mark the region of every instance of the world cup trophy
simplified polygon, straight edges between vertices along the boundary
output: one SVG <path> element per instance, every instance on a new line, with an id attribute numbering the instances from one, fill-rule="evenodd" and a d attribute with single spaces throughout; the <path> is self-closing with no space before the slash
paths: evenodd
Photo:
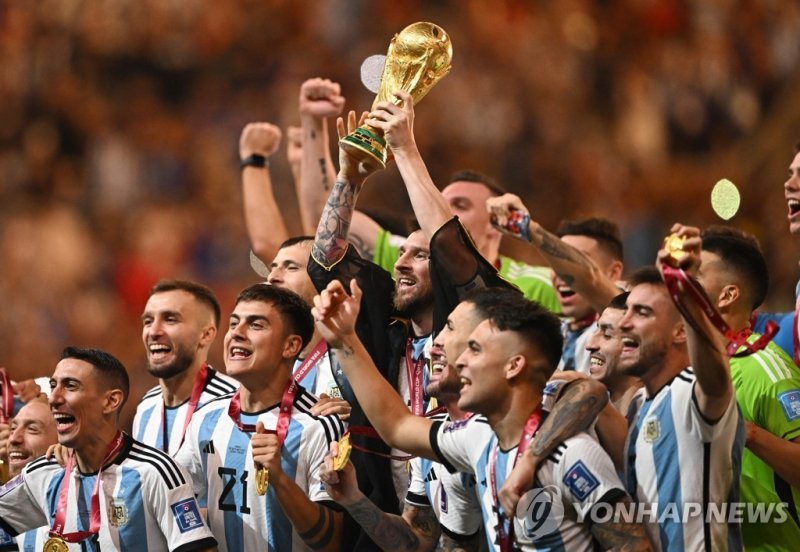
<path id="1" fill-rule="evenodd" d="M 373 110 L 379 102 L 387 101 L 398 104 L 402 101 L 393 96 L 395 91 L 404 90 L 410 94 L 415 105 L 427 94 L 436 83 L 450 71 L 452 56 L 452 45 L 449 35 L 438 25 L 428 22 L 418 22 L 410 25 L 394 36 L 389 46 L 377 96 L 373 103 Z M 381 131 L 365 124 L 341 139 L 340 146 L 362 163 L 371 168 L 385 168 L 388 154 L 387 147 Z"/>

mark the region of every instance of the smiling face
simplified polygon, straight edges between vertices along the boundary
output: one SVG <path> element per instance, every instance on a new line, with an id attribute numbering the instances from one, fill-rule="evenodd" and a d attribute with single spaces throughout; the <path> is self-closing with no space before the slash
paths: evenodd
<path id="1" fill-rule="evenodd" d="M 604 310 L 598 320 L 598 327 L 587 341 L 586 348 L 590 353 L 590 377 L 603 382 L 617 374 L 617 367 L 622 349 L 622 343 L 618 324 L 624 314 L 624 310 L 609 307 Z"/>
<path id="2" fill-rule="evenodd" d="M 800 235 L 800 153 L 796 153 L 789 167 L 787 179 L 784 184 L 784 191 L 788 209 L 788 216 L 790 231 L 792 235 Z"/>
<path id="3" fill-rule="evenodd" d="M 213 312 L 190 293 L 183 290 L 171 290 L 153 294 L 148 300 L 142 315 L 142 339 L 147 353 L 148 369 L 153 376 L 164 379 L 168 379 L 184 372 L 197 360 L 197 355 L 201 348 L 207 348 L 213 340 L 216 334 Z"/>
<path id="4" fill-rule="evenodd" d="M 553 278 L 553 285 L 556 290 L 563 316 L 577 320 L 581 320 L 593 314 L 594 310 L 585 298 L 575 292 L 569 284 L 554 273 Z M 587 236 L 579 235 L 566 235 L 560 238 L 563 242 L 577 249 L 590 258 L 602 270 L 607 271 L 611 260 L 603 253 L 596 239 Z"/>
<path id="5" fill-rule="evenodd" d="M 89 362 L 67 357 L 59 362 L 50 381 L 51 391 L 49 401 L 50 410 L 54 416 L 59 443 L 79 451 L 88 444 L 95 440 L 97 428 L 102 427 L 106 421 L 105 405 L 110 391 L 102 387 L 97 371 Z"/>
<path id="6" fill-rule="evenodd" d="M 419 230 L 410 234 L 400 249 L 400 255 L 394 266 L 395 286 L 394 304 L 397 310 L 411 317 L 431 307 L 433 302 L 433 293 L 429 270 L 429 262 L 430 252 L 428 243 L 423 232 Z"/>
<path id="7" fill-rule="evenodd" d="M 309 305 L 313 303 L 313 298 L 317 293 L 312 281 L 307 272 L 307 266 L 311 250 L 311 242 L 303 241 L 290 246 L 281 248 L 269 266 L 270 272 L 267 280 L 269 284 L 293 291 L 302 297 Z"/>
<path id="8" fill-rule="evenodd" d="M 639 284 L 631 290 L 626 302 L 627 308 L 619 323 L 622 346 L 618 368 L 625 374 L 646 379 L 661 366 L 669 351 L 679 324 L 679 316 L 669 297 L 665 285 Z"/>
<path id="9" fill-rule="evenodd" d="M 246 387 L 250 384 L 261 384 L 283 365 L 293 360 L 302 348 L 302 341 L 299 336 L 291 334 L 278 310 L 272 304 L 261 301 L 241 301 L 235 307 L 230 317 L 229 328 L 224 339 L 224 356 L 227 375 L 239 381 Z"/>
<path id="10" fill-rule="evenodd" d="M 57 442 L 57 437 L 55 421 L 46 402 L 39 400 L 33 400 L 22 407 L 10 424 L 11 433 L 8 443 L 8 455 L 10 476 L 13 477 L 19 474 L 30 461 L 44 454 L 49 446 Z"/>
<path id="11" fill-rule="evenodd" d="M 465 411 L 474 412 L 490 416 L 500 406 L 500 402 L 509 394 L 508 381 L 505 376 L 505 367 L 511 356 L 518 354 L 520 350 L 519 342 L 513 332 L 508 331 L 502 332 L 497 330 L 488 319 L 478 324 L 470 335 L 466 348 L 456 361 L 456 367 L 459 373 L 462 385 L 457 407 Z"/>
<path id="12" fill-rule="evenodd" d="M 477 312 L 472 303 L 468 302 L 460 302 L 449 315 L 444 328 L 437 335 L 431 351 L 431 376 L 426 391 L 429 395 L 439 398 L 446 394 L 458 396 L 461 385 L 460 377 L 457 368 L 447 359 L 457 359 L 465 349 L 470 335 L 480 321 Z"/>

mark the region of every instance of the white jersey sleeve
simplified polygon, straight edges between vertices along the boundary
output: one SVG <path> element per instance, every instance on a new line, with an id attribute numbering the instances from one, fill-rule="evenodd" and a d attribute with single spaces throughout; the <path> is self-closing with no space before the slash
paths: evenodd
<path id="1" fill-rule="evenodd" d="M 146 503 L 152 510 L 152 518 L 157 521 L 170 550 L 175 550 L 187 545 L 208 539 L 210 545 L 212 536 L 201 515 L 188 475 L 184 469 L 165 455 L 160 461 L 165 465 L 164 471 L 179 470 L 179 476 L 170 481 L 157 473 L 151 473 L 149 484 L 144 486 Z M 145 453 L 143 448 L 138 454 Z M 137 444 L 131 451 L 136 451 Z M 155 454 L 151 457 L 155 460 Z"/>
<path id="2" fill-rule="evenodd" d="M 710 443 L 722 432 L 727 431 L 729 419 L 738 415 L 735 394 L 731 394 L 727 408 L 721 419 L 712 423 L 707 420 L 700 411 L 695 394 L 697 383 L 695 379 L 693 386 L 673 386 L 673 404 L 681 406 L 684 411 L 683 419 L 686 432 L 703 442 Z M 691 393 L 691 397 L 681 397 L 681 392 L 685 393 L 687 390 Z M 693 373 L 693 369 L 689 368 L 686 372 Z M 675 417 L 676 421 L 681 419 L 680 415 Z"/>
<path id="3" fill-rule="evenodd" d="M 20 475 L 12 479 L 0 488 L 0 527 L 12 536 L 49 524 L 47 513 L 47 500 L 46 493 L 50 480 L 60 472 L 63 474 L 63 469 L 56 462 L 40 458 L 28 464 Z"/>
<path id="4" fill-rule="evenodd" d="M 625 493 L 623 485 L 608 454 L 599 444 L 586 433 L 582 433 L 564 441 L 565 447 L 559 460 L 554 465 L 552 475 L 555 484 L 559 487 L 569 503 L 581 508 L 582 512 L 587 512 L 607 496 L 618 496 Z"/>
<path id="5" fill-rule="evenodd" d="M 436 423 L 431 428 L 430 442 L 433 450 L 441 462 L 451 473 L 462 472 L 473 474 L 479 457 L 493 434 L 488 422 L 483 416 L 473 416 L 465 420 Z"/>

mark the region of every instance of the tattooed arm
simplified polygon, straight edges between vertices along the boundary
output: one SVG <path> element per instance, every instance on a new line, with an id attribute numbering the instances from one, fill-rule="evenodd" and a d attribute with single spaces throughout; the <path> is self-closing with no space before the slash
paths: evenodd
<path id="1" fill-rule="evenodd" d="M 373 541 L 385 551 L 433 551 L 436 547 L 440 532 L 440 527 L 431 507 L 419 507 L 406 503 L 402 516 L 386 513 L 364 495 L 358 488 L 355 467 L 349 461 L 339 472 L 333 469 L 333 460 L 338 452 L 338 443 L 333 442 L 320 470 L 320 477 L 330 497 L 346 509 L 353 519 L 360 525 Z"/>
<path id="2" fill-rule="evenodd" d="M 557 400 L 523 456 L 518 461 L 500 491 L 499 498 L 505 510 L 514 512 L 522 494 L 532 488 L 537 467 L 561 442 L 588 428 L 608 402 L 608 394 L 604 385 L 587 377 L 579 377 L 569 372 L 570 377 L 578 378 L 562 389 Z"/>
<path id="3" fill-rule="evenodd" d="M 365 180 L 375 169 L 364 164 L 340 147 L 340 169 L 319 221 L 312 251 L 313 258 L 324 267 L 331 267 L 343 257 L 346 251 L 351 223 L 354 216 L 356 200 Z M 347 127 L 348 131 L 353 131 L 357 125 L 355 113 L 351 110 L 348 115 Z M 345 123 L 340 117 L 337 121 L 337 132 L 341 140 L 345 133 Z"/>
<path id="4" fill-rule="evenodd" d="M 625 552 L 643 552 L 651 550 L 651 544 L 643 525 L 639 523 L 625 521 L 624 516 L 612 516 L 611 520 L 591 524 L 591 532 L 597 541 L 601 544 L 603 549 Z M 611 511 L 622 511 L 629 512 L 631 507 L 631 499 L 627 494 L 623 494 L 611 506 Z"/>
<path id="5" fill-rule="evenodd" d="M 619 292 L 614 280 L 621 278 L 622 262 L 618 260 L 610 260 L 605 268 L 601 268 L 591 257 L 544 228 L 532 219 L 528 219 L 527 227 L 521 232 L 524 237 L 529 238 L 529 242 L 541 252 L 558 276 L 570 287 L 585 298 L 596 312 L 601 312 Z M 487 209 L 492 216 L 493 224 L 501 230 L 508 231 L 506 227 L 511 213 L 517 211 L 529 216 L 529 212 L 518 196 L 510 194 L 487 199 Z"/>
<path id="6" fill-rule="evenodd" d="M 337 116 L 341 114 L 345 99 L 340 93 L 340 85 L 327 79 L 313 78 L 307 80 L 301 85 L 299 95 L 299 108 L 302 132 L 302 152 L 300 156 L 299 178 L 295 182 L 304 234 L 311 234 L 324 208 L 326 198 L 335 179 L 335 170 L 330 152 L 328 125 L 328 118 Z"/>
<path id="7" fill-rule="evenodd" d="M 453 535 L 447 533 L 443 531 L 440 540 L 441 548 L 443 552 L 475 552 L 480 551 L 483 537 L 480 531 L 472 535 L 467 536 Z"/>
<path id="8" fill-rule="evenodd" d="M 406 504 L 402 516 L 388 514 L 382 511 L 373 503 L 362 495 L 358 501 L 344 506 L 356 522 L 361 526 L 374 542 L 385 551 L 411 552 L 422 551 L 432 551 L 436 549 L 440 530 L 439 524 L 431 508 L 419 508 Z"/>

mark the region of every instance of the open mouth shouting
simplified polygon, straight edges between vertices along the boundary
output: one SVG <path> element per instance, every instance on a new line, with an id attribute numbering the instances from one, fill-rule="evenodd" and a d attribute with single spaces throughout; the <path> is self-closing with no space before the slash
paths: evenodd
<path id="1" fill-rule="evenodd" d="M 167 359 L 172 351 L 172 347 L 167 344 L 152 342 L 148 344 L 148 351 L 151 364 L 157 364 L 163 362 Z"/>
<path id="2" fill-rule="evenodd" d="M 788 218 L 790 222 L 797 221 L 800 217 L 800 199 L 792 198 L 787 198 L 788 214 Z"/>
<path id="3" fill-rule="evenodd" d="M 56 423 L 56 430 L 59 436 L 70 433 L 77 425 L 77 421 L 75 417 L 69 414 L 57 411 L 53 411 L 53 416 Z"/>

